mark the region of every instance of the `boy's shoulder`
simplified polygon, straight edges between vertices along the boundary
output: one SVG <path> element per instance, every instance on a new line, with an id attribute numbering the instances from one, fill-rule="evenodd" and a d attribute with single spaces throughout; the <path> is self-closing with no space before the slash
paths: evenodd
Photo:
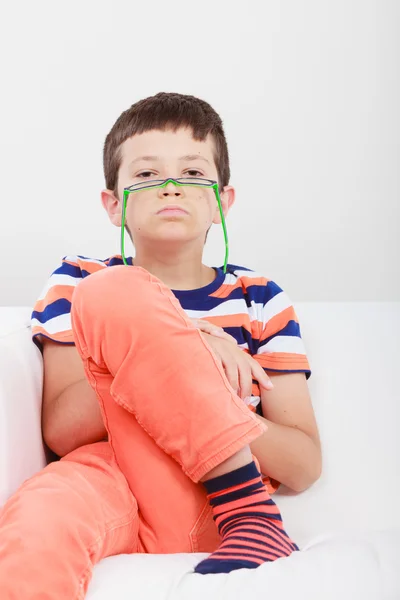
<path id="1" fill-rule="evenodd" d="M 104 259 L 100 259 L 79 255 L 66 255 L 58 263 L 43 287 L 34 305 L 31 317 L 31 323 L 33 339 L 37 346 L 42 350 L 42 343 L 41 338 L 45 337 L 64 344 L 74 344 L 73 340 L 70 315 L 72 298 L 76 286 L 86 277 L 106 267 L 116 265 L 123 265 L 122 255 L 114 255 Z"/>
<path id="2" fill-rule="evenodd" d="M 252 269 L 246 266 L 240 265 L 236 265 L 229 263 L 227 266 L 227 270 L 225 283 L 228 285 L 230 284 L 252 293 L 252 295 L 261 294 L 265 295 L 267 292 L 268 296 L 272 297 L 279 293 L 283 292 L 282 288 L 273 280 L 264 273 L 259 270 Z"/>
<path id="3" fill-rule="evenodd" d="M 267 283 L 270 279 L 264 274 L 257 270 L 241 265 L 236 265 L 228 262 L 227 267 L 227 274 L 229 273 L 233 275 L 236 279 L 246 279 L 250 281 Z"/>

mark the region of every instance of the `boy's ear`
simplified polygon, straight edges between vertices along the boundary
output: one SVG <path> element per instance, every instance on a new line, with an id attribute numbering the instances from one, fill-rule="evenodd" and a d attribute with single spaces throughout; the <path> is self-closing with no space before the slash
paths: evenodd
<path id="1" fill-rule="evenodd" d="M 107 213 L 110 220 L 116 227 L 121 227 L 122 217 L 122 204 L 116 196 L 114 192 L 106 189 L 101 192 L 101 198 L 102 204 Z"/>
<path id="2" fill-rule="evenodd" d="M 229 211 L 233 205 L 235 201 L 235 189 L 231 186 L 225 186 L 220 193 L 220 197 L 222 206 L 223 213 L 225 218 L 227 217 Z M 221 218 L 219 208 L 217 203 L 216 211 L 214 216 L 213 223 L 217 224 L 221 224 Z"/>

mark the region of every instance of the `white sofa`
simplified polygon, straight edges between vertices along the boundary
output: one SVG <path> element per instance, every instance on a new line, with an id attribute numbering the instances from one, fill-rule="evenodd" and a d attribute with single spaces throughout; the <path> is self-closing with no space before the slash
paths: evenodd
<path id="1" fill-rule="evenodd" d="M 309 384 L 322 439 L 324 468 L 322 477 L 312 488 L 299 495 L 282 490 L 275 498 L 282 511 L 287 529 L 303 550 L 287 558 L 264 565 L 255 570 L 240 570 L 227 575 L 202 576 L 192 573 L 193 566 L 205 555 L 126 555 L 107 558 L 97 565 L 87 596 L 88 600 L 125 599 L 155 600 L 243 598 L 255 592 L 282 600 L 391 600 L 400 599 L 400 396 L 397 372 L 400 366 L 400 303 L 296 303 L 296 308 L 312 370 Z M 29 307 L 0 307 L 0 506 L 16 490 L 20 483 L 45 465 L 40 426 L 42 363 L 41 354 L 30 339 Z"/>

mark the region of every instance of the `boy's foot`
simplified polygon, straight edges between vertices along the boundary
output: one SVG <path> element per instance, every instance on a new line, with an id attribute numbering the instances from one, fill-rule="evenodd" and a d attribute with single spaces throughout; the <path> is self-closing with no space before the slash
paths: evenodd
<path id="1" fill-rule="evenodd" d="M 266 562 L 290 555 L 294 551 L 300 550 L 288 536 L 284 530 L 280 513 L 262 481 L 261 476 L 254 462 L 234 471 L 204 482 L 208 494 L 208 498 L 213 508 L 214 518 L 222 539 L 220 547 L 206 559 L 199 563 L 195 568 L 195 572 L 203 574 L 214 573 L 227 573 L 233 570 L 243 568 L 255 568 Z"/>

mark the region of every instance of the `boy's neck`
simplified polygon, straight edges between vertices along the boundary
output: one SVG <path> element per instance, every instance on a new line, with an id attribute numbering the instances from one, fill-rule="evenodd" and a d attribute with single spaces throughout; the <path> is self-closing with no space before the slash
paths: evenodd
<path id="1" fill-rule="evenodd" d="M 192 290 L 207 286 L 214 281 L 216 274 L 214 269 L 205 265 L 199 260 L 195 261 L 191 260 L 184 261 L 175 259 L 169 259 L 157 260 L 154 256 L 146 258 L 137 254 L 133 259 L 133 265 L 142 267 L 159 279 L 168 287 L 173 290 Z"/>

